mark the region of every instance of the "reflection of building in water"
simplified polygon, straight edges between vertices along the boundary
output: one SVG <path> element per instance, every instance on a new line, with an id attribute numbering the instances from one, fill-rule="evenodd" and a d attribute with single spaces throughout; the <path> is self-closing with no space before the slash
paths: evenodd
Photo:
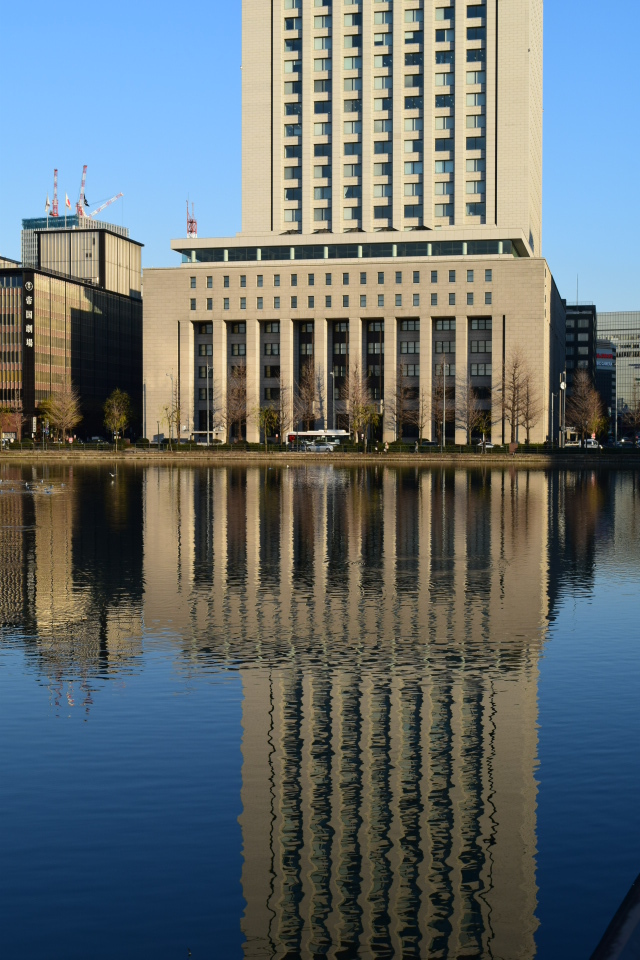
<path id="1" fill-rule="evenodd" d="M 94 672 L 109 668 L 115 659 L 140 654 L 142 639 L 140 601 L 142 590 L 141 485 L 138 478 L 126 472 L 113 484 L 106 471 L 47 468 L 47 482 L 42 482 L 42 470 L 16 471 L 13 478 L 4 470 L 0 511 L 2 531 L 2 624 L 23 624 L 29 641 L 35 646 L 43 668 L 52 675 Z"/>
<path id="2" fill-rule="evenodd" d="M 242 825 L 244 844 L 243 890 L 247 903 L 243 924 L 246 957 L 342 956 L 527 957 L 535 955 L 535 787 L 537 658 L 548 615 L 548 482 L 543 473 L 392 470 L 339 470 L 312 468 L 148 472 L 145 502 L 145 622 L 184 637 L 185 658 L 239 661 L 244 668 Z M 178 572 L 178 598 L 165 589 Z"/>

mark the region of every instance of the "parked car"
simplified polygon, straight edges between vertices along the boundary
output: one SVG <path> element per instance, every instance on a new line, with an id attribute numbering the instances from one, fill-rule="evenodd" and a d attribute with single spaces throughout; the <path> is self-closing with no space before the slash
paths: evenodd
<path id="1" fill-rule="evenodd" d="M 594 438 L 586 438 L 584 441 L 584 449 L 602 449 L 602 445 Z"/>
<path id="2" fill-rule="evenodd" d="M 441 445 L 437 441 L 433 440 L 426 440 L 426 439 L 421 441 L 420 446 L 422 448 L 434 447 L 438 447 Z"/>
<path id="3" fill-rule="evenodd" d="M 484 441 L 481 439 L 475 442 L 477 446 L 483 448 L 483 444 L 485 450 L 490 450 L 494 448 L 494 444 L 488 440 Z"/>
<path id="4" fill-rule="evenodd" d="M 306 445 L 306 450 L 309 452 L 332 452 L 338 444 L 328 441 L 322 440 L 310 443 Z"/>

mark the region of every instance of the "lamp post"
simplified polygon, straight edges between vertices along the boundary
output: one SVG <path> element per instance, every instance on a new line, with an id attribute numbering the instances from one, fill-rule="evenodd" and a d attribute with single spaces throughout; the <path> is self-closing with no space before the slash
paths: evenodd
<path id="1" fill-rule="evenodd" d="M 554 427 L 554 399 L 556 395 L 552 390 L 551 395 L 551 432 L 550 436 L 551 442 L 552 449 L 554 445 L 555 432 Z"/>
<path id="2" fill-rule="evenodd" d="M 172 441 L 172 431 L 174 411 L 173 406 L 174 399 L 173 384 L 173 373 L 167 373 L 166 376 L 170 378 L 171 382 L 171 394 L 169 410 L 170 443 Z"/>
<path id="3" fill-rule="evenodd" d="M 330 371 L 329 375 L 332 379 L 332 429 L 335 433 L 336 426 L 335 424 L 336 420 L 335 413 L 335 371 Z"/>
<path id="4" fill-rule="evenodd" d="M 566 370 L 560 374 L 560 415 L 561 419 L 560 436 L 560 445 L 564 450 L 565 444 L 566 418 L 566 390 L 567 386 L 566 381 Z"/>
<path id="5" fill-rule="evenodd" d="M 206 406 L 207 428 L 206 432 L 207 436 L 207 449 L 210 444 L 210 424 L 209 401 L 209 389 L 210 367 L 209 363 L 207 363 L 206 370 L 207 370 L 206 387 Z"/>

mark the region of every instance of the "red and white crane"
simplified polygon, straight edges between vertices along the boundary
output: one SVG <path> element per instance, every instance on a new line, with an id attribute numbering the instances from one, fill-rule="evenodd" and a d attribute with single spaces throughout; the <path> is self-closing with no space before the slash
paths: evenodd
<path id="1" fill-rule="evenodd" d="M 187 238 L 197 238 L 197 221 L 194 216 L 193 201 L 191 205 L 191 217 L 189 214 L 189 202 L 188 199 L 186 203 L 187 209 Z"/>
<path id="2" fill-rule="evenodd" d="M 84 208 L 88 204 L 85 198 L 85 188 L 87 169 L 87 165 L 84 165 L 82 175 L 79 198 L 76 204 L 76 212 L 79 218 L 86 216 Z"/>
<path id="3" fill-rule="evenodd" d="M 89 219 L 94 217 L 107 207 L 123 196 L 122 191 L 120 193 L 114 196 L 100 205 L 97 209 L 86 215 Z"/>
<path id="4" fill-rule="evenodd" d="M 58 184 L 58 169 L 54 169 L 54 178 L 53 199 L 51 213 L 51 217 L 59 217 L 58 208 L 58 198 L 57 194 Z"/>

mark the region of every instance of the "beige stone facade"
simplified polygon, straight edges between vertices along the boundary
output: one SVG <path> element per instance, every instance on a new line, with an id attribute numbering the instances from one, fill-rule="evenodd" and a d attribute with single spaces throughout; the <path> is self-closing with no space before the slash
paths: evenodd
<path id="1" fill-rule="evenodd" d="M 350 231 L 441 229 L 444 235 L 467 236 L 470 229 L 498 227 L 506 236 L 522 233 L 529 255 L 541 254 L 542 119 L 542 0 L 525 0 L 517 4 L 427 4 L 420 0 L 356 4 L 339 2 L 324 6 L 298 0 L 279 0 L 270 5 L 260 0 L 243 0 L 243 213 L 242 228 L 245 235 L 299 231 L 303 236 L 326 228 L 334 234 Z"/>
<path id="2" fill-rule="evenodd" d="M 502 255 L 487 257 L 378 258 L 204 263 L 186 263 L 175 269 L 145 270 L 145 388 L 144 435 L 167 434 L 166 409 L 174 392 L 179 391 L 181 437 L 204 436 L 206 411 L 223 403 L 229 373 L 236 364 L 247 364 L 247 440 L 259 441 L 258 407 L 275 402 L 268 391 L 285 388 L 292 397 L 297 390 L 305 341 L 310 342 L 315 372 L 320 383 L 315 428 L 330 429 L 344 422 L 340 386 L 349 367 L 366 375 L 382 418 L 381 440 L 394 441 L 399 432 L 394 406 L 398 375 L 406 376 L 408 386 L 430 406 L 423 434 L 427 439 L 435 435 L 433 381 L 442 360 L 448 364 L 447 390 L 457 392 L 456 443 L 466 442 L 460 419 L 461 386 L 467 379 L 491 410 L 493 439 L 503 443 L 500 386 L 511 355 L 518 349 L 534 377 L 540 412 L 530 439 L 541 442 L 549 432 L 549 392 L 557 380 L 564 351 L 564 310 L 545 260 Z M 454 341 L 447 356 L 441 344 Z M 210 399 L 205 397 L 208 364 Z M 454 439 L 453 424 L 448 426 L 448 437 Z M 266 376 L 277 366 L 278 376 Z M 505 440 L 511 439 L 507 423 Z"/>

